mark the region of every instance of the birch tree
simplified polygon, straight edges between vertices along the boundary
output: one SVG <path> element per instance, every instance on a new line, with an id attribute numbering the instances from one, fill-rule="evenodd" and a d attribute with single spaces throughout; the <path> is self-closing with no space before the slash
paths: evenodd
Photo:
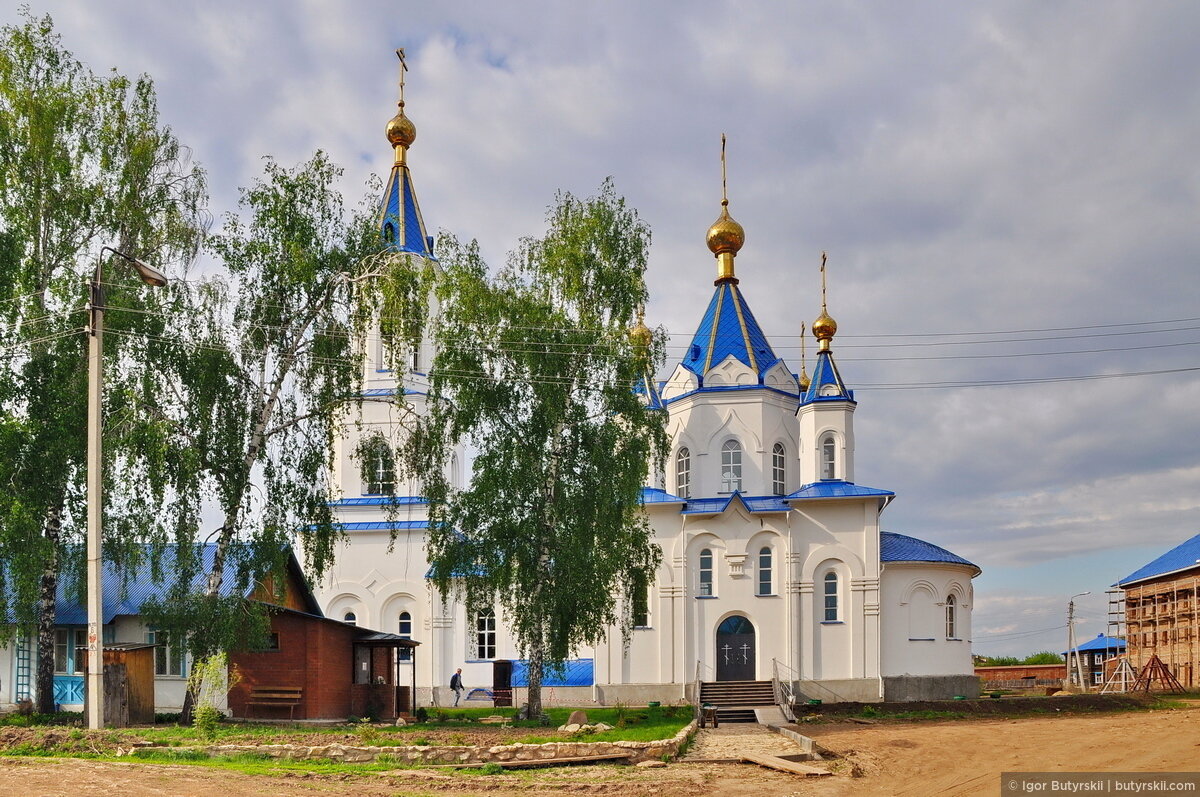
<path id="1" fill-rule="evenodd" d="M 490 276 L 475 247 L 446 238 L 438 246 L 445 273 L 438 283 L 439 315 L 434 331 L 437 352 L 430 374 L 429 411 L 409 440 L 408 464 L 422 477 L 430 514 L 428 551 L 438 591 L 466 600 L 469 614 L 497 603 L 523 654 L 529 658 L 529 712 L 540 715 L 543 670 L 568 660 L 581 645 L 596 643 L 614 623 L 628 631 L 633 590 L 649 581 L 660 558 L 638 499 L 650 465 L 665 449 L 664 419 L 635 393 L 635 386 L 662 361 L 662 339 L 628 335 L 647 296 L 643 278 L 651 233 L 607 180 L 596 197 L 583 200 L 563 193 L 549 212 L 545 236 L 523 240 L 504 268 Z M 477 450 L 471 481 L 461 492 L 452 490 L 440 465 L 464 438 Z"/>

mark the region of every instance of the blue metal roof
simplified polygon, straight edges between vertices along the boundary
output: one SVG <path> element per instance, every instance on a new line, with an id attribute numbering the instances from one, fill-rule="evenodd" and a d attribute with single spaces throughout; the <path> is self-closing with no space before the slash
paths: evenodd
<path id="1" fill-rule="evenodd" d="M 640 503 L 644 504 L 675 503 L 684 504 L 687 499 L 679 497 L 657 488 L 643 487 L 641 491 Z"/>
<path id="2" fill-rule="evenodd" d="M 1078 645 L 1076 650 L 1083 653 L 1098 651 L 1110 651 L 1115 652 L 1124 651 L 1126 647 L 1125 640 L 1118 638 L 1109 637 L 1102 633 L 1085 643 Z M 1067 655 L 1068 651 L 1064 651 L 1061 655 Z"/>
<path id="3" fill-rule="evenodd" d="M 787 496 L 786 500 L 841 498 L 878 497 L 894 497 L 894 492 L 880 489 L 860 486 L 850 482 L 839 480 L 821 480 L 804 486 L 795 492 Z"/>
<path id="4" fill-rule="evenodd" d="M 646 404 L 649 409 L 663 409 L 665 405 L 662 400 L 660 392 L 659 385 L 653 382 L 648 374 L 634 384 L 634 394 L 646 397 Z"/>
<path id="5" fill-rule="evenodd" d="M 924 562 L 966 565 L 974 569 L 977 575 L 981 570 L 977 565 L 937 545 L 906 535 L 890 532 L 880 532 L 880 561 L 885 563 L 890 562 Z"/>
<path id="6" fill-rule="evenodd" d="M 854 401 L 853 392 L 847 389 L 830 351 L 819 351 L 809 388 L 803 397 L 801 403 L 806 404 L 816 401 Z M 822 389 L 828 386 L 833 386 L 837 392 Z"/>
<path id="7" fill-rule="evenodd" d="M 592 686 L 594 682 L 594 659 L 575 659 L 564 662 L 561 668 L 556 668 L 548 665 L 544 668 L 542 686 L 549 687 Z M 513 687 L 528 687 L 528 660 L 513 660 L 513 666 L 511 682 Z"/>
<path id="8" fill-rule="evenodd" d="M 683 366 L 701 378 L 711 368 L 732 356 L 756 372 L 760 385 L 766 372 L 780 360 L 773 351 L 766 337 L 734 281 L 722 281 L 718 285 L 682 362 Z"/>
<path id="9" fill-rule="evenodd" d="M 414 254 L 435 261 L 432 249 L 432 238 L 427 234 L 412 183 L 411 173 L 406 163 L 398 163 L 393 166 L 384 194 L 377 220 L 381 237 L 386 251 Z"/>
<path id="10" fill-rule="evenodd" d="M 1200 533 L 1194 537 L 1180 544 L 1117 582 L 1117 586 L 1126 586 L 1132 583 L 1194 568 L 1200 568 Z"/>
<path id="11" fill-rule="evenodd" d="M 411 521 L 391 521 L 359 522 L 335 524 L 340 529 L 347 532 L 358 531 L 371 531 L 386 530 L 390 531 L 413 530 L 423 530 L 428 528 L 428 522 L 424 520 L 413 520 Z"/>
<path id="12" fill-rule="evenodd" d="M 149 562 L 143 562 L 130 571 L 122 571 L 112 562 L 104 561 L 102 571 L 103 623 L 110 623 L 115 616 L 139 614 L 144 603 L 151 598 L 164 599 L 174 584 L 175 575 L 170 569 L 173 546 L 168 546 L 162 582 L 154 582 Z M 70 594 L 68 579 L 60 578 L 57 585 L 55 623 L 62 625 L 86 625 L 88 621 L 86 605 L 76 602 Z M 201 566 L 193 584 L 194 588 L 203 589 L 207 580 L 207 572 L 211 569 L 216 551 L 216 544 L 206 544 L 201 551 Z M 220 593 L 223 598 L 234 594 L 233 589 L 238 580 L 236 557 L 228 556 L 225 563 Z"/>
<path id="13" fill-rule="evenodd" d="M 725 511 L 733 500 L 739 499 L 750 513 L 783 512 L 791 511 L 783 496 L 747 496 L 739 492 L 735 492 L 729 495 L 716 497 L 689 499 L 681 514 L 719 514 Z"/>
<path id="14" fill-rule="evenodd" d="M 418 496 L 368 496 L 359 498 L 345 498 L 329 502 L 328 506 L 334 507 L 359 506 L 404 505 L 424 505 L 428 503 L 426 498 Z"/>

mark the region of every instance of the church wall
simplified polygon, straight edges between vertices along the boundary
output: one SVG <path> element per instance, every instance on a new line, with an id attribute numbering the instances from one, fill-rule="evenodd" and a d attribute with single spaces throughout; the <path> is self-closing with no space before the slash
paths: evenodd
<path id="1" fill-rule="evenodd" d="M 885 676 L 923 676 L 974 675 L 970 647 L 972 594 L 970 567 L 953 565 L 890 563 L 884 568 L 881 580 L 883 628 L 882 633 L 882 648 Z M 946 597 L 955 595 L 956 625 L 953 639 L 947 636 Z"/>

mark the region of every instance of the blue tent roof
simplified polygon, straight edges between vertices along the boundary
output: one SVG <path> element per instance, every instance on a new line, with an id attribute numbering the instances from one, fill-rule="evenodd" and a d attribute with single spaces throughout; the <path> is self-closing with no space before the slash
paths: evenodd
<path id="1" fill-rule="evenodd" d="M 885 563 L 890 562 L 924 562 L 968 565 L 978 572 L 982 572 L 977 565 L 937 545 L 906 535 L 890 532 L 880 532 L 880 561 Z"/>
<path id="2" fill-rule="evenodd" d="M 1102 633 L 1094 638 L 1084 643 L 1077 646 L 1076 650 L 1083 653 L 1098 651 L 1124 651 L 1126 647 L 1125 640 L 1118 638 L 1109 637 Z M 1064 651 L 1061 655 L 1067 655 L 1068 651 Z"/>
<path id="3" fill-rule="evenodd" d="M 683 366 L 703 379 L 704 374 L 731 355 L 756 372 L 760 385 L 766 372 L 780 360 L 773 351 L 766 337 L 734 281 L 722 281 L 718 285 L 682 362 Z"/>
<path id="4" fill-rule="evenodd" d="M 894 497 L 894 492 L 886 490 L 861 486 L 842 480 L 824 480 L 803 486 L 795 492 L 787 496 L 785 500 L 871 497 Z"/>
<path id="5" fill-rule="evenodd" d="M 853 392 L 847 389 L 830 351 L 818 351 L 817 359 L 809 388 L 803 397 L 801 403 L 806 404 L 816 401 L 854 401 Z M 822 389 L 828 386 L 832 386 L 837 392 Z"/>
<path id="6" fill-rule="evenodd" d="M 1200 533 L 1194 537 L 1180 544 L 1117 582 L 1117 586 L 1125 586 L 1132 583 L 1176 572 L 1200 567 Z"/>
<path id="7" fill-rule="evenodd" d="M 412 183 L 411 173 L 406 163 L 398 163 L 393 166 L 384 194 L 377 221 L 385 249 L 390 252 L 415 254 L 431 260 L 436 260 L 432 251 L 432 238 L 427 234 Z"/>
<path id="8" fill-rule="evenodd" d="M 665 405 L 662 400 L 659 385 L 654 382 L 648 374 L 634 384 L 634 394 L 646 397 L 646 404 L 649 409 L 663 409 Z"/>
<path id="9" fill-rule="evenodd" d="M 412 520 L 410 521 L 391 521 L 357 522 L 334 524 L 340 529 L 347 532 L 358 531 L 367 531 L 386 530 L 391 531 L 414 530 L 423 530 L 428 528 L 428 520 Z"/>
<path id="10" fill-rule="evenodd" d="M 729 495 L 707 498 L 688 499 L 682 514 L 719 514 L 725 511 L 733 500 L 738 499 L 750 513 L 777 512 L 786 512 L 790 510 L 783 496 L 747 496 L 737 491 Z"/>

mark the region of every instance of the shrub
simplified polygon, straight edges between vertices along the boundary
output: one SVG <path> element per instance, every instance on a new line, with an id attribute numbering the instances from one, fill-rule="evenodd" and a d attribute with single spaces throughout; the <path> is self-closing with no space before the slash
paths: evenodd
<path id="1" fill-rule="evenodd" d="M 502 774 L 505 772 L 504 767 L 494 762 L 488 762 L 481 767 L 479 771 L 482 775 L 489 775 L 487 776 Z"/>
<path id="2" fill-rule="evenodd" d="M 216 738 L 218 726 L 223 717 L 220 711 L 210 704 L 199 704 L 193 712 L 193 725 L 200 736 L 210 742 Z"/>
<path id="3" fill-rule="evenodd" d="M 429 713 L 425 707 L 418 707 L 414 713 L 414 717 L 417 722 L 427 722 L 429 718 Z"/>

